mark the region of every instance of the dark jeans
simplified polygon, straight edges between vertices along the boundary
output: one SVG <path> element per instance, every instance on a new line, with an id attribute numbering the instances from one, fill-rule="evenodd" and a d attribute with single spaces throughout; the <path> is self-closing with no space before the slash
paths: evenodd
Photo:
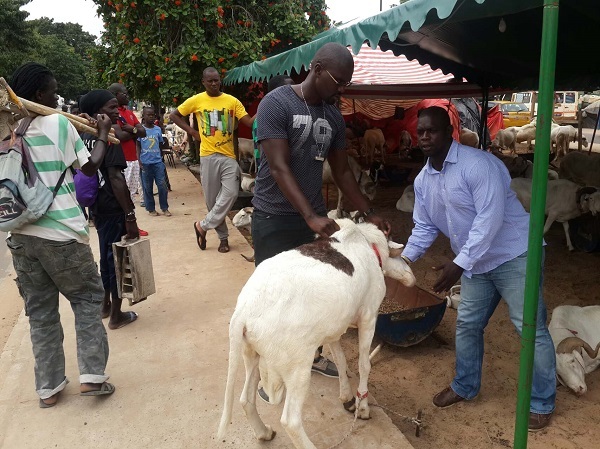
<path id="1" fill-rule="evenodd" d="M 257 266 L 262 262 L 282 252 L 294 249 L 304 244 L 309 243 L 315 240 L 315 232 L 310 229 L 303 217 L 299 215 L 289 216 L 282 216 L 267 214 L 255 208 L 252 215 L 252 236 L 255 253 L 255 266 Z M 315 361 L 322 353 L 322 346 L 319 347 L 315 356 Z"/>
<path id="2" fill-rule="evenodd" d="M 315 240 L 315 233 L 308 226 L 303 217 L 299 215 L 289 216 L 282 216 L 267 214 L 254 208 L 252 216 L 252 236 L 255 253 L 255 265 L 257 266 L 262 262 L 282 252 L 290 250 Z"/>
<path id="3" fill-rule="evenodd" d="M 100 252 L 100 271 L 102 282 L 105 292 L 110 292 L 113 298 L 118 298 L 118 293 L 113 252 L 112 243 L 119 242 L 126 233 L 125 224 L 125 214 L 121 214 L 114 216 L 107 216 L 95 215 L 94 220 L 95 226 L 98 233 Z"/>

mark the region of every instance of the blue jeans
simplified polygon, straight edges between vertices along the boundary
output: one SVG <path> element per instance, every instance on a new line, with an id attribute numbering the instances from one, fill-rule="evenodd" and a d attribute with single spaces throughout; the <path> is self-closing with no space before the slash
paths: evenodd
<path id="1" fill-rule="evenodd" d="M 481 382 L 484 347 L 484 329 L 502 297 L 508 305 L 510 318 L 520 335 L 522 330 L 527 252 L 486 273 L 473 275 L 471 279 L 463 275 L 461 279 L 461 299 L 458 309 L 456 328 L 456 375 L 451 385 L 455 393 L 466 399 L 472 399 L 478 394 Z M 556 391 L 556 371 L 555 350 L 546 323 L 546 308 L 543 300 L 542 289 L 543 276 L 540 276 L 540 292 L 538 301 L 533 376 L 530 411 L 534 413 L 548 414 L 554 411 Z"/>
<path id="2" fill-rule="evenodd" d="M 142 172 L 144 201 L 146 210 L 150 212 L 155 211 L 155 201 L 153 195 L 153 187 L 155 181 L 158 191 L 160 209 L 164 211 L 169 209 L 167 200 L 168 190 L 165 175 L 165 166 L 163 162 L 159 162 L 152 164 L 143 164 Z"/>

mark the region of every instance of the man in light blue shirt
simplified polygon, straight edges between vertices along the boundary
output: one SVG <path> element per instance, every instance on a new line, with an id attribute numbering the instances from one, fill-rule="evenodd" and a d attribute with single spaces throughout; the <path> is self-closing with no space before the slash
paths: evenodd
<path id="1" fill-rule="evenodd" d="M 445 408 L 464 400 L 474 399 L 480 390 L 484 347 L 483 332 L 501 297 L 507 302 L 511 319 L 520 335 L 522 329 L 529 217 L 511 189 L 509 173 L 501 161 L 489 153 L 462 145 L 452 139 L 452 127 L 446 110 L 436 106 L 419 111 L 417 130 L 419 144 L 428 161 L 414 181 L 415 203 L 413 218 L 415 225 L 402 256 L 407 262 L 416 261 L 432 244 L 440 231 L 449 238 L 455 259 L 437 268 L 441 273 L 434 286 L 435 293 L 447 291 L 461 278 L 461 300 L 458 310 L 456 329 L 456 375 L 450 386 L 435 396 L 433 402 L 436 407 Z M 537 321 L 533 379 L 529 431 L 541 430 L 548 425 L 555 406 L 556 384 L 555 350 L 546 325 L 546 310 L 542 295 L 541 277 Z"/>

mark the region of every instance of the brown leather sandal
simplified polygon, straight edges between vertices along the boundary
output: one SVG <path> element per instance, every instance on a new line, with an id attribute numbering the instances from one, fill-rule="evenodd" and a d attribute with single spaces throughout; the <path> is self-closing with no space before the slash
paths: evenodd
<path id="1" fill-rule="evenodd" d="M 226 253 L 230 251 L 229 245 L 228 243 L 228 239 L 224 239 L 220 241 L 220 244 L 218 248 L 218 251 L 222 253 Z"/>

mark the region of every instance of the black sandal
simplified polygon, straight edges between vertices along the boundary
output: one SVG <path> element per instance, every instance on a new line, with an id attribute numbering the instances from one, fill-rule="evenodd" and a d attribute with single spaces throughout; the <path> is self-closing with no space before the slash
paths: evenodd
<path id="1" fill-rule="evenodd" d="M 193 223 L 193 224 L 197 242 L 198 245 L 201 250 L 205 250 L 206 248 L 206 239 L 205 235 L 203 236 L 196 226 L 196 222 Z"/>
<path id="2" fill-rule="evenodd" d="M 226 253 L 230 251 L 229 245 L 227 239 L 222 239 L 218 248 L 218 252 L 222 253 Z"/>

